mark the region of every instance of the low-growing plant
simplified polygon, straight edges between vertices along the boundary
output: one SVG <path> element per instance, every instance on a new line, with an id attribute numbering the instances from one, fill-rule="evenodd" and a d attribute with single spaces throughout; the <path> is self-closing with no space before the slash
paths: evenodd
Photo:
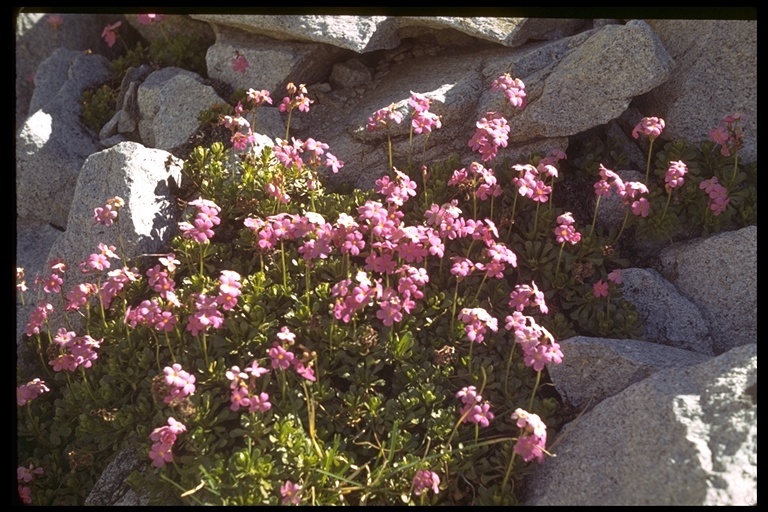
<path id="1" fill-rule="evenodd" d="M 202 76 L 207 76 L 205 57 L 207 46 L 204 40 L 189 34 L 179 33 L 168 35 L 162 27 L 163 15 L 152 15 L 151 21 L 146 18 L 138 18 L 143 24 L 156 23 L 161 28 L 163 37 L 152 40 L 147 48 L 140 40 L 133 47 L 129 47 L 119 35 L 122 23 L 118 22 L 106 26 L 102 36 L 111 48 L 119 37 L 125 48 L 124 53 L 111 61 L 110 68 L 110 78 L 103 84 L 96 88 L 84 91 L 81 101 L 82 107 L 81 122 L 96 133 L 114 116 L 117 107 L 116 102 L 122 79 L 130 68 L 137 68 L 143 65 L 149 65 L 156 69 L 167 67 L 178 67 L 192 71 Z"/>
<path id="2" fill-rule="evenodd" d="M 519 482 L 548 456 L 547 441 L 560 425 L 557 400 L 542 393 L 547 365 L 559 364 L 564 356 L 557 340 L 576 334 L 629 338 L 640 328 L 636 310 L 621 298 L 621 268 L 628 265 L 617 243 L 629 223 L 640 229 L 649 211 L 694 208 L 659 193 L 655 183 L 623 182 L 616 173 L 599 164 L 594 218 L 577 219 L 551 199 L 563 178 L 558 168 L 566 154 L 532 155 L 523 165 L 496 159 L 508 138 L 507 117 L 525 106 L 523 81 L 504 74 L 490 86 L 507 100 L 480 120 L 468 144 L 479 158 L 463 164 L 456 155 L 430 165 L 417 157 L 394 161 L 390 128 L 411 116 L 410 142 L 441 127 L 441 119 L 429 111 L 431 100 L 420 93 L 372 113 L 366 128 L 387 133 L 388 162 L 373 191 L 334 192 L 326 184 L 329 173 L 344 172 L 344 165 L 318 139 L 290 137 L 290 116 L 311 107 L 305 86 L 290 84 L 279 108 L 288 118 L 286 134 L 277 134 L 273 147 L 254 153 L 251 125 L 260 105 L 272 102 L 268 91 L 251 90 L 219 123 L 231 133 L 231 148 L 219 142 L 195 148 L 184 165 L 182 223 L 166 252 L 126 259 L 121 247 L 103 245 L 78 267 L 95 280 L 66 291 L 66 262 L 52 261 L 47 275 L 35 279 L 36 306 L 25 331 L 39 362 L 38 375 L 18 382 L 19 494 L 27 504 L 81 504 L 110 457 L 122 448 L 136 451 L 146 464 L 129 475 L 128 483 L 153 504 L 253 505 L 258 504 L 411 504 L 498 505 L 518 503 Z M 619 233 L 595 224 L 601 196 L 619 194 L 628 213 Z M 95 208 L 93 221 L 120 232 L 121 198 L 114 197 Z M 717 174 L 729 193 L 749 195 L 748 175 L 735 162 L 730 175 Z M 65 326 L 49 324 L 55 296 L 63 299 Z M 709 194 L 710 215 L 719 216 L 723 200 Z M 679 180 L 683 167 L 676 163 L 666 176 Z M 27 290 L 22 270 L 17 276 L 22 301 Z M 70 315 L 80 317 L 81 335 L 71 328 Z"/>

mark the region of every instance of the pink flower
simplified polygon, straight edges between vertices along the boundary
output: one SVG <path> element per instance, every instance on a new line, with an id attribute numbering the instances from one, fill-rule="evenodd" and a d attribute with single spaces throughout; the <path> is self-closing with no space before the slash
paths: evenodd
<path id="1" fill-rule="evenodd" d="M 268 354 L 272 361 L 272 365 L 273 369 L 279 369 L 285 370 L 289 368 L 294 358 L 294 354 L 285 350 L 278 342 L 274 342 L 273 347 L 268 350 Z"/>
<path id="2" fill-rule="evenodd" d="M 717 177 L 713 177 L 707 180 L 703 180 L 700 184 L 699 187 L 707 193 L 709 197 L 708 205 L 715 215 L 716 216 L 724 212 L 728 205 L 730 200 L 728 196 L 727 189 L 719 183 Z"/>
<path id="3" fill-rule="evenodd" d="M 38 378 L 36 378 L 24 385 L 17 387 L 17 405 L 22 406 L 34 399 L 39 395 L 50 390 L 45 384 L 46 383 Z"/>
<path id="4" fill-rule="evenodd" d="M 161 14 L 138 14 L 137 18 L 140 24 L 144 25 L 148 25 L 154 22 L 159 22 L 164 19 L 165 15 Z"/>
<path id="5" fill-rule="evenodd" d="M 269 401 L 269 396 L 266 392 L 262 392 L 257 395 L 255 394 L 249 397 L 250 404 L 249 405 L 249 412 L 265 412 L 271 409 L 272 405 Z"/>
<path id="6" fill-rule="evenodd" d="M 395 108 L 395 104 L 393 102 L 390 106 L 377 110 L 372 116 L 368 118 L 367 127 L 367 131 L 373 131 L 382 126 L 389 128 L 391 122 L 398 124 L 402 123 L 403 114 Z"/>
<path id="7" fill-rule="evenodd" d="M 682 186 L 684 182 L 684 175 L 689 171 L 685 163 L 681 161 L 672 161 L 665 175 L 666 186 L 671 189 L 677 187 Z"/>
<path id="8" fill-rule="evenodd" d="M 58 15 L 50 15 L 47 20 L 53 30 L 57 30 L 63 23 L 64 21 L 62 17 Z"/>
<path id="9" fill-rule="evenodd" d="M 427 490 L 430 489 L 437 495 L 439 491 L 440 478 L 436 473 L 428 470 L 419 470 L 414 477 L 412 485 L 413 485 L 413 491 L 416 496 L 419 496 Z"/>
<path id="10" fill-rule="evenodd" d="M 619 269 L 615 269 L 609 273 L 608 276 L 608 280 L 618 285 L 618 284 L 622 284 L 623 279 L 621 270 Z"/>
<path id="11" fill-rule="evenodd" d="M 18 490 L 19 496 L 22 502 L 27 505 L 32 504 L 31 492 L 31 488 L 26 486 L 18 485 Z"/>
<path id="12" fill-rule="evenodd" d="M 249 67 L 249 63 L 244 55 L 237 51 L 236 50 L 236 55 L 232 62 L 232 69 L 236 72 L 245 73 L 248 67 Z"/>
<path id="13" fill-rule="evenodd" d="M 107 24 L 104 28 L 102 33 L 102 37 L 110 48 L 115 44 L 117 38 L 117 34 L 116 30 L 120 27 L 122 23 L 120 20 L 112 24 Z"/>
<path id="14" fill-rule="evenodd" d="M 280 489 L 280 493 L 282 497 L 282 504 L 290 504 L 297 505 L 302 497 L 300 493 L 302 486 L 294 483 L 287 479 Z"/>
<path id="15" fill-rule="evenodd" d="M 593 285 L 593 293 L 596 298 L 603 297 L 608 297 L 608 284 L 602 280 L 600 280 Z"/>
<path id="16" fill-rule="evenodd" d="M 639 138 L 640 133 L 647 135 L 652 141 L 659 137 L 666 124 L 663 119 L 655 117 L 643 117 L 633 130 L 632 135 L 635 139 Z"/>
<path id="17" fill-rule="evenodd" d="M 151 448 L 148 455 L 152 461 L 153 466 L 158 467 L 163 467 L 165 464 L 173 461 L 172 445 L 160 443 L 154 443 Z"/>
<path id="18" fill-rule="evenodd" d="M 514 451 L 523 457 L 524 461 L 529 462 L 535 458 L 540 464 L 544 459 L 544 451 L 547 437 L 546 426 L 538 415 L 529 413 L 518 407 L 511 416 L 511 418 L 521 430 L 521 434 L 515 446 Z"/>

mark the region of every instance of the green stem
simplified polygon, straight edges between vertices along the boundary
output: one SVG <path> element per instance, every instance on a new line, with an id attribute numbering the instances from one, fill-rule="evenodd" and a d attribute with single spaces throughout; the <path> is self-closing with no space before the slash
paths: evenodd
<path id="1" fill-rule="evenodd" d="M 629 209 L 625 214 L 624 220 L 622 224 L 621 228 L 616 238 L 612 244 L 618 242 L 625 228 L 627 221 L 629 217 Z"/>
<path id="2" fill-rule="evenodd" d="M 530 412 L 532 410 L 534 398 L 541 379 L 541 372 L 540 370 L 537 374 L 536 380 L 532 393 L 527 410 Z"/>
<path id="3" fill-rule="evenodd" d="M 535 240 L 537 233 L 537 228 L 538 224 L 539 212 L 541 202 L 537 201 L 536 211 L 534 221 L 534 226 L 532 234 L 532 236 Z"/>
<path id="4" fill-rule="evenodd" d="M 561 259 L 562 253 L 565 245 L 565 241 L 562 241 L 560 249 L 558 255 L 558 261 L 557 259 L 556 270 L 555 279 L 556 281 L 559 274 L 559 266 Z"/>
<path id="5" fill-rule="evenodd" d="M 166 342 L 168 346 L 170 353 L 172 357 L 172 362 L 175 363 L 177 362 L 175 355 L 173 351 L 169 336 L 167 331 L 164 331 L 165 335 Z"/>
<path id="6" fill-rule="evenodd" d="M 209 359 L 208 361 L 207 339 L 207 335 L 205 331 L 203 331 L 202 334 L 201 339 L 203 347 L 203 351 L 204 359 L 206 365 L 206 369 L 210 371 Z"/>
<path id="7" fill-rule="evenodd" d="M 508 390 L 509 374 L 512 360 L 517 342 L 516 337 L 509 354 L 507 361 L 505 375 L 504 386 L 504 390 L 505 398 L 508 397 Z"/>
<path id="8" fill-rule="evenodd" d="M 514 449 L 514 444 L 513 448 L 509 463 L 501 486 L 501 492 L 502 496 L 505 493 L 507 484 L 509 480 L 516 456 L 517 455 Z"/>
<path id="9" fill-rule="evenodd" d="M 590 237 L 592 236 L 596 222 L 597 214 L 601 197 L 603 197 L 598 195 L 597 198 L 596 202 L 594 216 L 593 214 L 593 219 L 590 230 Z"/>
<path id="10" fill-rule="evenodd" d="M 671 187 L 668 191 L 668 195 L 662 215 L 660 219 L 660 221 L 664 219 L 671 199 L 672 190 Z"/>
<path id="11" fill-rule="evenodd" d="M 650 138 L 650 143 L 647 161 L 645 180 L 645 184 L 648 185 L 649 181 L 649 176 L 651 160 L 653 143 L 654 143 L 654 138 Z"/>
<path id="12" fill-rule="evenodd" d="M 282 269 L 283 285 L 284 291 L 287 291 L 287 273 L 285 256 L 284 243 L 282 239 L 281 240 L 281 251 Z"/>
<path id="13" fill-rule="evenodd" d="M 451 322 L 450 327 L 450 336 L 453 340 L 454 332 L 455 321 L 456 311 L 456 306 L 458 294 L 459 281 L 459 277 L 457 276 L 452 306 Z"/>
<path id="14" fill-rule="evenodd" d="M 288 141 L 289 137 L 290 124 L 292 115 L 292 112 L 293 108 L 289 108 L 288 119 L 287 118 L 286 131 L 285 138 L 286 142 Z"/>
<path id="15" fill-rule="evenodd" d="M 388 124 L 387 126 L 388 147 L 389 167 L 389 171 L 391 172 L 393 168 L 393 162 L 392 145 L 390 131 Z"/>
<path id="16" fill-rule="evenodd" d="M 488 274 L 486 273 L 483 277 L 483 278 L 474 297 L 473 298 L 472 303 L 474 303 L 477 299 L 482 288 L 487 278 Z"/>

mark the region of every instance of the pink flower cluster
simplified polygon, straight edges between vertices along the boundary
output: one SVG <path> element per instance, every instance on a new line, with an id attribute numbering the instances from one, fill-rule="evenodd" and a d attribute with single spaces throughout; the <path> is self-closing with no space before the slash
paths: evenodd
<path id="1" fill-rule="evenodd" d="M 525 101 L 526 93 L 524 92 L 525 86 L 522 80 L 518 78 L 513 79 L 509 73 L 500 76 L 492 83 L 491 90 L 494 91 L 503 91 L 510 105 L 517 108 L 523 108 L 525 105 Z"/>
<path id="2" fill-rule="evenodd" d="M 272 149 L 274 155 L 285 167 L 294 167 L 299 171 L 306 165 L 313 169 L 317 169 L 323 164 L 331 169 L 334 174 L 344 167 L 344 163 L 329 152 L 325 153 L 329 146 L 325 143 L 309 138 L 305 141 L 292 137 L 290 142 L 279 138 L 274 139 L 276 143 Z M 267 190 L 271 195 L 280 199 L 282 203 L 287 203 L 288 199 L 282 197 L 282 184 L 278 181 L 273 181 L 267 186 Z M 307 155 L 306 162 L 301 156 L 306 151 Z M 281 190 L 279 195 L 276 190 Z"/>
<path id="3" fill-rule="evenodd" d="M 474 190 L 475 195 L 482 200 L 486 200 L 491 197 L 497 197 L 501 195 L 503 191 L 499 185 L 492 169 L 486 168 L 481 163 L 473 162 L 469 167 L 469 172 L 464 167 L 453 172 L 452 178 L 448 182 L 448 186 L 453 186 L 464 187 L 471 186 Z"/>
<path id="4" fill-rule="evenodd" d="M 341 320 L 345 323 L 349 323 L 356 312 L 360 311 L 370 304 L 375 299 L 381 297 L 383 292 L 381 284 L 379 280 L 372 282 L 366 273 L 362 271 L 357 273 L 354 286 L 352 279 L 345 279 L 334 285 L 331 291 L 332 296 L 336 298 L 333 308 L 333 314 L 336 319 Z"/>
<path id="5" fill-rule="evenodd" d="M 255 144 L 255 136 L 248 121 L 240 115 L 231 116 L 226 114 L 220 119 L 219 124 L 230 130 L 232 134 L 230 139 L 234 149 L 238 151 L 243 151 L 247 150 L 248 146 Z M 243 110 L 239 103 L 238 106 Z"/>
<path id="6" fill-rule="evenodd" d="M 31 491 L 31 487 L 24 485 L 32 482 L 37 476 L 41 475 L 45 472 L 42 467 L 36 467 L 31 463 L 28 468 L 20 465 L 17 469 L 18 491 L 21 502 L 28 505 L 32 504 Z"/>
<path id="7" fill-rule="evenodd" d="M 521 312 L 532 303 L 537 306 L 542 314 L 548 314 L 548 309 L 545 300 L 544 293 L 539 290 L 535 282 L 533 280 L 531 286 L 524 284 L 516 285 L 514 289 L 510 294 L 510 299 L 508 306 L 516 311 Z"/>
<path id="8" fill-rule="evenodd" d="M 195 383 L 196 377 L 183 370 L 180 364 L 176 363 L 169 367 L 165 367 L 163 371 L 165 376 L 164 381 L 169 387 L 169 394 L 164 399 L 164 403 L 168 404 L 181 402 L 186 397 L 194 393 L 196 388 Z"/>
<path id="9" fill-rule="evenodd" d="M 441 128 L 441 120 L 439 116 L 429 111 L 431 100 L 423 95 L 411 91 L 411 97 L 409 103 L 413 109 L 411 125 L 414 133 L 418 134 L 425 133 L 429 134 L 432 130 Z"/>
<path id="10" fill-rule="evenodd" d="M 305 354 L 303 358 L 296 357 L 294 353 L 287 350 L 283 347 L 283 343 L 291 347 L 295 340 L 295 335 L 287 327 L 283 327 L 277 336 L 282 341 L 274 341 L 272 346 L 267 352 L 271 360 L 272 368 L 276 370 L 286 370 L 292 367 L 296 373 L 302 377 L 313 382 L 317 380 L 316 379 L 313 368 L 309 363 L 309 354 Z"/>
<path id="11" fill-rule="evenodd" d="M 498 332 L 498 320 L 490 315 L 484 308 L 463 308 L 458 315 L 458 319 L 465 324 L 465 330 L 467 337 L 471 342 L 482 343 L 489 329 L 494 332 Z"/>
<path id="12" fill-rule="evenodd" d="M 375 181 L 375 192 L 385 196 L 385 202 L 399 206 L 402 206 L 410 197 L 414 197 L 416 193 L 417 184 L 405 174 L 393 167 L 396 180 L 391 180 L 389 176 L 385 175 Z"/>
<path id="13" fill-rule="evenodd" d="M 240 290 L 241 286 L 239 273 L 227 270 L 222 270 L 219 280 L 219 294 L 216 299 L 216 302 L 226 311 L 230 311 L 237 305 L 238 299 L 241 293 Z"/>
<path id="14" fill-rule="evenodd" d="M 412 484 L 413 488 L 413 492 L 416 496 L 420 496 L 430 488 L 435 494 L 439 493 L 440 478 L 435 472 L 427 470 L 419 470 L 414 477 Z"/>
<path id="15" fill-rule="evenodd" d="M 736 152 L 743 147 L 744 142 L 743 137 L 743 129 L 737 124 L 743 119 L 740 113 L 736 113 L 724 117 L 718 127 L 709 132 L 710 138 L 713 142 L 721 146 L 721 154 L 726 157 Z"/>
<path id="16" fill-rule="evenodd" d="M 524 356 L 524 364 L 539 372 L 548 364 L 553 363 L 558 364 L 562 362 L 563 355 L 559 345 L 545 328 L 537 324 L 533 317 L 527 316 L 519 311 L 514 311 L 512 315 L 506 317 L 505 330 L 514 332 L 516 342 L 521 345 Z M 542 338 L 546 338 L 549 342 L 542 342 Z"/>
<path id="17" fill-rule="evenodd" d="M 220 223 L 219 213 L 221 209 L 212 201 L 199 198 L 189 203 L 191 206 L 195 206 L 197 210 L 196 217 L 192 224 L 185 222 L 180 222 L 179 227 L 183 238 L 190 239 L 200 243 L 207 243 L 214 234 L 212 227 Z"/>
<path id="18" fill-rule="evenodd" d="M 547 202 L 552 191 L 552 187 L 546 184 L 542 176 L 550 176 L 557 177 L 558 173 L 557 169 L 551 164 L 544 164 L 540 163 L 537 167 L 529 164 L 522 165 L 518 164 L 512 167 L 520 174 L 513 178 L 512 182 L 518 189 L 520 195 L 542 203 Z"/>
<path id="19" fill-rule="evenodd" d="M 725 211 L 730 201 L 727 189 L 719 183 L 717 177 L 713 177 L 707 180 L 703 180 L 699 185 L 699 188 L 704 190 L 707 195 L 709 196 L 708 205 L 716 217 Z"/>
<path id="20" fill-rule="evenodd" d="M 647 217 L 650 212 L 650 205 L 646 197 L 639 197 L 640 194 L 648 194 L 648 188 L 642 182 L 623 182 L 617 174 L 600 164 L 599 173 L 601 180 L 594 184 L 595 193 L 599 196 L 610 196 L 612 188 L 616 188 L 616 192 L 622 198 L 622 203 L 626 206 L 630 206 L 633 214 L 638 216 Z"/>
<path id="21" fill-rule="evenodd" d="M 490 421 L 494 419 L 494 413 L 490 411 L 490 404 L 483 401 L 482 396 L 478 394 L 475 386 L 469 386 L 463 388 L 456 393 L 456 397 L 461 399 L 463 405 L 460 414 L 463 419 L 462 423 L 473 423 L 485 427 L 489 426 Z"/>
<path id="22" fill-rule="evenodd" d="M 107 273 L 107 278 L 102 285 L 102 287 L 99 291 L 100 298 L 105 308 L 109 308 L 112 301 L 125 286 L 128 283 L 138 280 L 140 276 L 137 268 L 130 268 L 124 267 L 122 268 L 113 270 Z M 83 298 L 81 294 L 83 290 L 79 289 L 75 296 L 77 303 L 83 302 Z M 168 298 L 170 301 L 170 292 L 168 292 Z M 85 300 L 88 300 L 86 295 Z"/>
<path id="23" fill-rule="evenodd" d="M 111 226 L 118 216 L 119 210 L 121 208 L 125 205 L 124 200 L 118 196 L 108 199 L 105 205 L 94 209 L 94 224 L 101 224 L 105 226 Z"/>
<path id="24" fill-rule="evenodd" d="M 663 119 L 656 117 L 644 117 L 635 127 L 632 132 L 633 138 L 638 139 L 641 133 L 647 136 L 652 141 L 659 137 L 665 126 L 665 123 Z"/>
<path id="25" fill-rule="evenodd" d="M 303 112 L 308 112 L 310 104 L 314 102 L 307 97 L 307 91 L 305 84 L 301 84 L 297 87 L 292 82 L 287 84 L 286 89 L 288 93 L 288 96 L 284 97 L 277 109 L 281 112 L 289 112 L 296 108 Z"/>
<path id="26" fill-rule="evenodd" d="M 558 226 L 554 230 L 557 242 L 562 244 L 568 242 L 574 245 L 581 240 L 581 233 L 575 230 L 574 224 L 575 222 L 572 216 L 571 212 L 566 212 L 557 217 Z"/>
<path id="27" fill-rule="evenodd" d="M 494 159 L 496 157 L 499 148 L 507 146 L 510 128 L 507 121 L 501 114 L 494 112 L 487 112 L 485 117 L 481 118 L 476 124 L 476 131 L 469 141 L 468 145 L 475 151 L 479 152 L 484 162 Z"/>
<path id="28" fill-rule="evenodd" d="M 218 304 L 217 297 L 201 293 L 199 294 L 194 294 L 194 301 L 195 311 L 188 319 L 186 330 L 190 332 L 193 336 L 197 336 L 201 332 L 205 333 L 211 327 L 218 330 L 223 325 L 224 319 L 222 313 L 217 309 Z"/>
<path id="29" fill-rule="evenodd" d="M 114 246 L 108 246 L 102 243 L 98 243 L 98 248 L 100 252 L 91 254 L 86 260 L 80 263 L 79 268 L 83 274 L 98 273 L 110 268 L 111 266 L 109 259 L 120 259 L 118 255 L 114 252 L 117 248 Z"/>
<path id="30" fill-rule="evenodd" d="M 546 446 L 547 434 L 546 426 L 538 415 L 530 413 L 518 407 L 512 414 L 511 418 L 522 431 L 514 447 L 514 452 L 522 456 L 524 461 L 528 462 L 535 459 L 541 464 L 544 460 L 544 451 Z"/>
<path id="31" fill-rule="evenodd" d="M 369 117 L 366 125 L 367 131 L 371 132 L 374 131 L 380 127 L 390 128 L 392 122 L 399 125 L 403 119 L 403 115 L 396 107 L 394 103 L 393 103 L 388 106 L 375 111 L 373 115 Z"/>
<path id="32" fill-rule="evenodd" d="M 29 337 L 40 333 L 40 329 L 47 320 L 49 314 L 53 312 L 54 309 L 52 305 L 43 300 L 41 300 L 36 308 L 31 311 L 29 320 L 25 329 L 26 335 Z"/>
<path id="33" fill-rule="evenodd" d="M 137 306 L 127 306 L 124 322 L 134 328 L 138 325 L 142 325 L 163 332 L 173 332 L 178 320 L 172 310 L 164 310 L 156 298 L 142 300 Z"/>
<path id="34" fill-rule="evenodd" d="M 671 161 L 665 177 L 665 181 L 667 190 L 673 188 L 682 186 L 684 183 L 684 176 L 689 171 L 685 163 L 681 161 Z"/>
<path id="35" fill-rule="evenodd" d="M 168 417 L 167 425 L 154 429 L 150 436 L 150 440 L 154 442 L 149 451 L 149 456 L 152 460 L 152 464 L 156 467 L 161 467 L 168 463 L 173 462 L 173 457 L 172 448 L 176 441 L 178 435 L 186 431 L 186 426 L 172 417 Z"/>
<path id="36" fill-rule="evenodd" d="M 104 339 L 96 340 L 87 335 L 78 337 L 74 331 L 68 331 L 64 328 L 60 328 L 52 341 L 59 349 L 61 353 L 47 363 L 52 366 L 54 371 L 58 372 L 64 370 L 73 372 L 80 366 L 87 368 L 92 367 L 92 361 L 96 360 L 99 356 L 95 350 L 99 348 Z"/>
<path id="37" fill-rule="evenodd" d="M 51 390 L 46 386 L 45 382 L 38 378 L 36 378 L 26 384 L 23 384 L 17 387 L 16 391 L 17 405 L 22 406 L 36 398 L 38 395 Z"/>
<path id="38" fill-rule="evenodd" d="M 256 379 L 270 370 L 260 366 L 257 360 L 255 360 L 242 372 L 238 366 L 233 366 L 226 373 L 226 377 L 232 381 L 230 385 L 231 394 L 230 399 L 231 403 L 230 407 L 235 412 L 241 408 L 248 408 L 249 412 L 267 412 L 271 407 L 268 394 L 264 392 L 259 392 L 255 391 Z"/>

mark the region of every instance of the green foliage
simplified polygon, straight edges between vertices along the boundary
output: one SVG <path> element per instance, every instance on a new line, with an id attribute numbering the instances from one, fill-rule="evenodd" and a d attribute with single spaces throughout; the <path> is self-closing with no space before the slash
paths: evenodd
<path id="1" fill-rule="evenodd" d="M 122 80 L 128 70 L 145 64 L 157 69 L 165 67 L 178 67 L 192 71 L 202 76 L 208 75 L 205 60 L 206 49 L 205 42 L 190 35 L 181 33 L 172 36 L 154 39 L 147 48 L 140 42 L 112 61 L 110 70 L 111 76 L 107 82 L 93 89 L 84 91 L 81 100 L 82 109 L 81 122 L 97 134 L 115 114 L 117 97 Z"/>
<path id="2" fill-rule="evenodd" d="M 113 117 L 116 110 L 116 104 L 118 91 L 113 85 L 106 83 L 94 89 L 84 90 L 81 101 L 82 109 L 81 122 L 90 129 L 97 132 Z"/>
<path id="3" fill-rule="evenodd" d="M 50 331 L 28 338 L 40 358 L 39 373 L 52 389 L 19 408 L 19 464 L 45 467 L 45 473 L 33 482 L 35 505 L 81 505 L 109 459 L 120 449 L 134 449 L 143 463 L 127 481 L 153 504 L 278 505 L 285 482 L 301 483 L 301 504 L 324 505 L 517 505 L 519 484 L 537 463 L 526 463 L 512 450 L 522 433 L 510 416 L 518 407 L 541 417 L 551 437 L 561 425 L 557 400 L 541 393 L 547 371 L 534 371 L 513 331 L 504 328 L 515 308 L 511 297 L 525 286 L 542 293 L 547 306 L 520 305 L 528 321 L 551 334 L 549 343 L 579 334 L 625 339 L 638 334 L 640 318 L 611 275 L 630 264 L 619 243 L 622 234 L 579 223 L 579 243 L 557 242 L 554 231 L 566 210 L 554 201 L 536 202 L 520 195 L 514 186 L 502 186 L 500 195 L 482 200 L 476 195 L 477 179 L 449 186 L 453 173 L 463 165 L 456 155 L 430 165 L 424 173 L 414 165 L 398 166 L 418 182 L 418 193 L 399 207 L 390 205 L 389 218 L 402 214 L 401 227 L 429 226 L 427 219 L 441 205 L 458 209 L 462 219 L 477 221 L 517 258 L 495 275 L 484 273 L 489 247 L 480 237 L 444 237 L 444 256 L 430 255 L 409 264 L 430 276 L 401 319 L 386 323 L 379 301 L 398 288 L 401 272 L 376 272 L 367 267 L 375 238 L 372 226 L 359 228 L 364 246 L 360 253 L 341 251 L 338 242 L 324 238 L 323 226 L 339 227 L 342 214 L 358 219 L 361 206 L 384 199 L 370 190 L 329 190 L 318 164 L 282 165 L 270 147 L 259 154 L 239 153 L 219 142 L 195 148 L 185 162 L 180 204 L 203 198 L 220 208 L 212 239 L 204 244 L 178 235 L 167 248 L 179 262 L 171 273 L 177 305 L 143 277 L 158 263 L 157 255 L 145 255 L 125 265 L 141 267 L 142 277 L 124 287 L 107 309 L 95 298 L 80 312 L 86 333 L 102 342 L 91 368 L 54 372 L 46 362 L 59 352 Z M 668 238 L 690 225 L 705 232 L 753 219 L 756 212 L 755 169 L 718 155 L 710 144 L 695 148 L 671 142 L 657 151 L 649 194 L 654 208 L 648 218 L 627 217 L 640 235 L 661 232 Z M 237 272 L 241 285 L 236 307 L 222 312 L 222 323 L 193 335 L 189 325 L 201 296 L 218 296 L 222 271 Z M 271 407 L 250 412 L 231 403 L 236 370 L 250 367 L 255 360 L 267 373 L 249 381 L 253 394 L 267 393 Z M 172 446 L 173 463 L 150 467 L 151 434 L 171 417 L 187 426 Z M 496 416 L 486 428 L 463 420 L 457 391 L 473 385 Z M 732 212 L 724 217 L 707 216 L 706 195 L 696 193 L 702 180 L 715 175 L 730 190 Z M 150 298 L 179 321 L 168 331 L 126 321 L 129 312 Z M 688 162 L 687 183 L 664 216 L 663 178 L 670 159 Z M 481 307 L 500 324 L 479 343 L 470 342 L 459 312 Z M 176 363 L 195 377 L 195 393 L 168 403 L 164 369 Z M 341 290 L 369 281 L 376 297 L 347 317 L 338 311 Z M 599 142 L 576 159 L 591 180 L 606 151 L 616 165 L 626 158 L 611 144 Z M 413 477 L 419 469 L 440 473 L 440 493 L 413 494 Z M 277 344 L 290 352 L 315 379 L 299 372 L 297 364 L 281 370 L 268 354 Z M 152 59 L 189 59 L 190 41 L 148 53 Z M 287 220 L 301 234 L 272 239 L 263 227 Z M 495 171 L 499 183 L 509 183 L 522 172 L 509 162 L 498 162 Z M 453 257 L 470 259 L 476 269 L 461 278 L 452 273 Z M 555 197 L 564 184 L 562 175 L 545 178 Z M 307 256 L 315 243 L 329 246 L 318 258 Z M 206 112 L 202 119 L 212 122 L 230 106 Z M 196 211 L 189 205 L 179 220 L 191 222 Z M 595 285 L 608 282 L 607 296 L 596 296 Z M 269 188 L 278 188 L 291 199 L 279 202 Z M 413 234 L 405 228 L 382 247 Z M 545 157 L 532 154 L 527 162 L 534 167 Z M 126 61 L 148 55 L 139 47 Z M 409 262 L 398 252 L 396 268 Z M 288 328 L 296 340 L 280 338 Z M 98 103 L 90 96 L 89 110 Z"/>

